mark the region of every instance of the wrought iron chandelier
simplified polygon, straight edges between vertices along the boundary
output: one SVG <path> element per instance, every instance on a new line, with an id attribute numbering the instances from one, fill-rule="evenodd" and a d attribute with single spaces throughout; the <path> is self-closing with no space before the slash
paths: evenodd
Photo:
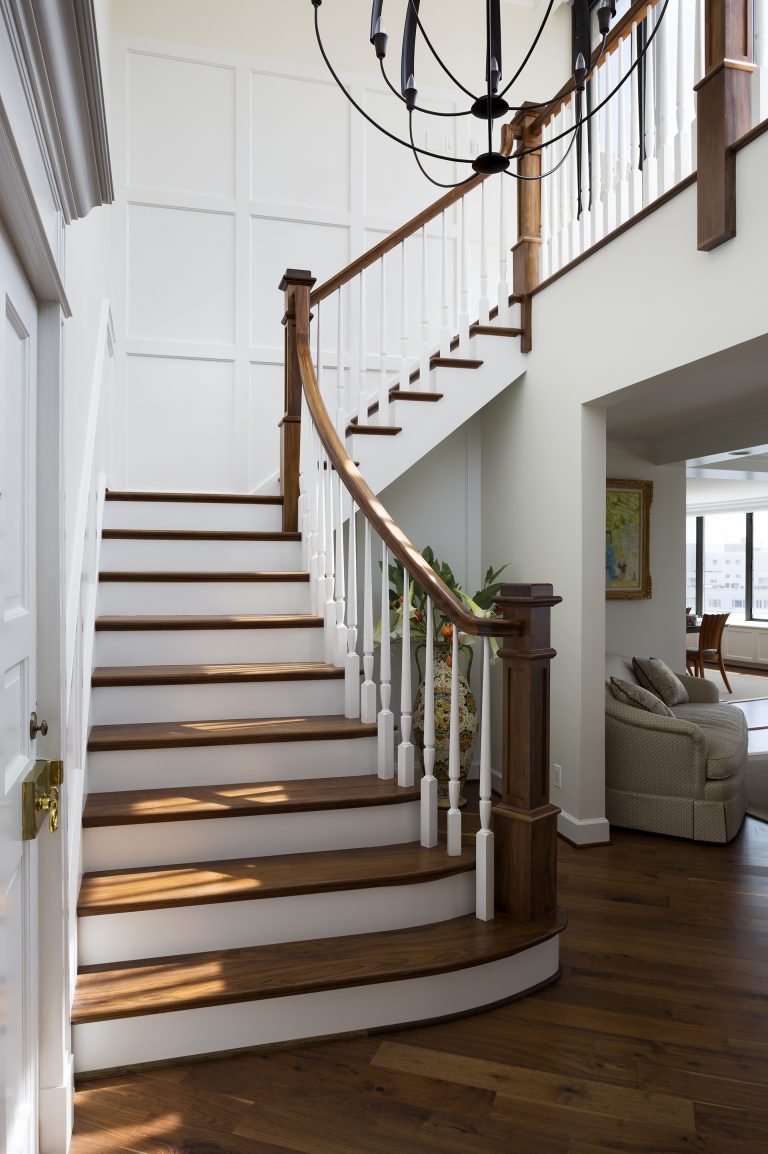
<path id="1" fill-rule="evenodd" d="M 473 180 L 476 174 L 488 175 L 502 173 L 519 180 L 541 180 L 555 172 L 564 164 L 583 126 L 606 106 L 637 69 L 644 75 L 645 58 L 658 32 L 670 1 L 664 0 L 653 30 L 645 35 L 629 68 L 602 100 L 584 100 L 585 91 L 603 57 L 612 20 L 616 13 L 616 0 L 598 0 L 597 18 L 600 41 L 596 51 L 591 50 L 591 10 L 594 5 L 588 0 L 574 0 L 574 64 L 570 83 L 549 100 L 512 105 L 504 98 L 529 63 L 553 10 L 555 0 L 550 0 L 535 36 L 516 71 L 503 88 L 502 58 L 501 0 L 485 0 L 486 46 L 485 76 L 482 92 L 478 95 L 460 81 L 441 58 L 424 26 L 420 13 L 421 0 L 407 0 L 401 51 L 401 73 L 399 91 L 386 71 L 388 39 L 383 22 L 383 0 L 372 0 L 370 37 L 386 86 L 407 109 L 410 139 L 404 139 L 381 125 L 358 103 L 341 80 L 328 55 L 320 33 L 319 13 L 323 0 L 311 0 L 314 10 L 315 34 L 323 60 L 340 90 L 356 110 L 379 132 L 411 151 L 420 170 L 430 182 L 440 187 L 454 188 Z M 494 122 L 511 112 L 544 110 L 555 102 L 564 103 L 574 93 L 576 98 L 574 123 L 542 144 L 526 148 L 521 143 L 511 157 L 494 147 Z M 485 122 L 487 129 L 487 150 L 475 157 L 459 157 L 416 146 L 414 132 L 414 114 L 452 118 L 471 115 Z M 416 51 L 417 33 L 447 77 L 472 103 L 468 108 L 453 112 L 427 108 L 419 103 L 416 81 Z M 511 161 L 533 152 L 540 152 L 569 137 L 569 141 L 557 163 L 536 175 L 527 175 L 510 168 Z M 449 163 L 472 166 L 473 174 L 453 183 L 438 181 L 426 171 L 422 158 L 431 158 Z"/>

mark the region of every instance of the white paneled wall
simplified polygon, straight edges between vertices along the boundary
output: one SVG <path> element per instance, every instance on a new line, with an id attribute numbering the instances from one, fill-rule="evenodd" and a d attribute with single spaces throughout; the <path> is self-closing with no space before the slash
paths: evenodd
<path id="1" fill-rule="evenodd" d="M 274 488 L 279 460 L 277 425 L 282 412 L 282 301 L 277 286 L 286 267 L 309 267 L 321 281 L 437 197 L 441 191 L 418 174 L 412 157 L 364 124 L 321 70 L 267 62 L 236 54 L 131 37 L 115 37 L 112 144 L 117 193 L 115 316 L 118 336 L 115 487 L 250 491 Z M 434 119 L 416 142 L 465 157 L 478 151 L 467 142 L 468 120 Z M 348 77 L 351 91 L 368 110 L 388 124 L 394 101 L 375 80 Z M 336 364 L 336 299 L 322 305 L 324 359 Z M 366 317 L 366 360 L 370 369 L 378 367 L 379 319 Z M 487 245 L 498 263 L 498 211 L 489 204 Z M 413 355 L 419 357 L 419 306 L 415 265 L 408 273 L 414 284 Z M 455 214 L 449 214 L 452 312 L 455 304 Z M 454 179 L 454 165 L 431 162 L 430 170 L 437 179 Z M 347 302 L 346 333 L 356 332 L 357 301 Z M 401 322 L 395 296 L 387 314 L 393 334 Z M 453 106 L 437 91 L 424 97 L 445 111 Z M 439 251 L 440 229 L 429 234 L 429 248 Z M 436 284 L 428 308 L 438 311 L 440 286 Z M 472 237 L 472 260 L 479 260 L 479 238 Z M 392 293 L 400 291 L 393 264 Z"/>

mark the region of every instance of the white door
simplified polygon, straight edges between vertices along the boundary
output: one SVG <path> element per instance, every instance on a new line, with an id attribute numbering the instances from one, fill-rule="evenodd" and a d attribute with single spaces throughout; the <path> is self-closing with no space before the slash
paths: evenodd
<path id="1" fill-rule="evenodd" d="M 37 303 L 0 226 L 0 1075 L 6 1092 L 0 1100 L 0 1143 L 8 1154 L 35 1154 L 38 1148 L 37 1089 L 38 1046 L 37 1011 L 38 962 L 37 939 L 37 842 L 21 840 L 21 784 L 35 762 L 35 744 L 30 735 L 30 713 L 36 709 L 36 636 L 35 487 Z"/>

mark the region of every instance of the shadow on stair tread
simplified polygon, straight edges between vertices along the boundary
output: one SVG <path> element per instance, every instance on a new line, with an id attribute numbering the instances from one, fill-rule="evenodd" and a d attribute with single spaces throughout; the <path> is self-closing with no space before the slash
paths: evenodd
<path id="1" fill-rule="evenodd" d="M 78 904 L 79 917 L 278 897 L 343 890 L 413 884 L 435 880 L 475 869 L 474 854 L 470 848 L 460 856 L 449 857 L 444 846 L 426 850 L 417 842 L 380 846 L 276 855 L 260 858 L 223 860 L 99 871 L 84 874 Z"/>
<path id="2" fill-rule="evenodd" d="M 136 962 L 83 966 L 79 973 L 72 1018 L 73 1025 L 129 1017 L 424 977 L 473 967 L 513 956 L 555 936 L 563 930 L 566 920 L 559 910 L 537 923 L 523 923 L 501 915 L 486 923 L 471 915 L 411 928 L 141 960 Z"/>

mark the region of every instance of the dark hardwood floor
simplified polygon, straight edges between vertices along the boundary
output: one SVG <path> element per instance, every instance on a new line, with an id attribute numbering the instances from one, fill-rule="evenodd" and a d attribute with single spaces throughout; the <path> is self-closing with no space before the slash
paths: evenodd
<path id="1" fill-rule="evenodd" d="M 77 1090 L 74 1154 L 412 1154 L 605 1154 L 606 1150 L 636 1154 L 764 1154 L 768 1147 L 768 826 L 750 818 L 732 846 L 703 845 L 616 830 L 611 846 L 579 851 L 559 842 L 561 903 L 570 919 L 562 941 L 563 979 L 536 995 L 476 1017 L 403 1032 L 353 1038 L 84 1081 Z"/>

